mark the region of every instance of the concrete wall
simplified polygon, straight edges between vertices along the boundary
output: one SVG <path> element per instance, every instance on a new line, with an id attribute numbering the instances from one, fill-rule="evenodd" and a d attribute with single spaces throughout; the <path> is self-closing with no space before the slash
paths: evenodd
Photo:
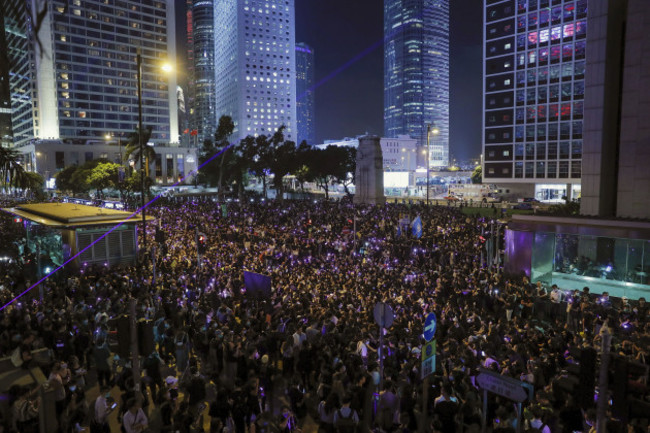
<path id="1" fill-rule="evenodd" d="M 617 216 L 627 217 L 650 218 L 650 48 L 650 0 L 628 0 L 622 94 L 622 101 L 620 125 L 619 162 L 617 204 Z M 591 14 L 592 1 L 589 5 Z"/>
<path id="2" fill-rule="evenodd" d="M 601 0 L 589 2 L 585 83 L 585 90 L 583 138 L 581 212 L 585 215 L 612 216 L 616 215 L 616 183 L 617 173 L 618 135 L 621 53 L 624 15 L 628 0 Z"/>

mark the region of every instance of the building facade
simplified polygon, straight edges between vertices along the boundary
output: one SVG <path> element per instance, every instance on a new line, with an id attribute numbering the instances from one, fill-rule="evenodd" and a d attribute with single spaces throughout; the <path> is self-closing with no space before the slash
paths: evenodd
<path id="1" fill-rule="evenodd" d="M 216 110 L 217 116 L 228 115 L 233 119 L 235 125 L 234 140 L 248 136 L 271 135 L 280 127 L 285 126 L 284 135 L 286 139 L 295 141 L 297 137 L 295 45 L 295 19 L 294 0 L 225 0 L 215 3 L 215 44 Z"/>
<path id="2" fill-rule="evenodd" d="M 34 139 L 61 140 L 65 142 L 82 144 L 109 134 L 125 135 L 135 130 L 138 124 L 137 64 L 136 55 L 140 49 L 142 60 L 142 82 L 143 126 L 153 128 L 151 141 L 162 144 L 179 143 L 175 72 L 165 73 L 161 63 L 175 60 L 175 22 L 174 0 L 118 0 L 108 3 L 99 0 L 73 1 L 24 2 L 9 0 L 5 20 L 5 36 L 9 47 L 10 89 L 12 96 L 12 124 L 14 145 L 23 145 Z M 39 12 L 44 6 L 47 12 L 39 18 Z"/>
<path id="3" fill-rule="evenodd" d="M 551 201 L 579 197 L 581 184 L 586 57 L 587 17 L 587 0 L 486 0 L 484 12 L 484 88 L 483 151 L 484 159 L 483 176 L 484 182 L 525 186 L 539 199 Z"/>
<path id="4" fill-rule="evenodd" d="M 126 143 L 119 140 L 111 140 L 107 142 L 98 142 L 86 145 L 79 145 L 63 143 L 58 140 L 34 140 L 28 144 L 16 149 L 22 156 L 26 170 L 39 173 L 45 179 L 47 188 L 55 188 L 55 182 L 54 175 L 66 167 L 76 165 L 82 165 L 87 162 L 99 159 L 103 159 L 116 163 L 133 167 L 137 166 L 134 161 L 125 154 Z M 198 160 L 195 148 L 172 146 L 153 146 L 157 157 L 149 163 L 149 173 L 155 185 L 171 185 L 180 181 L 184 184 L 188 184 L 194 181 L 194 173 L 198 165 Z"/>
<path id="5" fill-rule="evenodd" d="M 217 124 L 217 114 L 215 110 L 215 28 L 215 6 L 213 0 L 194 0 L 192 6 L 192 49 L 194 85 L 193 90 L 193 105 L 190 106 L 191 130 L 196 130 L 196 134 L 190 137 L 192 145 L 201 146 L 204 140 L 208 138 L 213 140 Z"/>
<path id="6" fill-rule="evenodd" d="M 384 171 L 408 171 L 413 172 L 416 170 L 417 150 L 418 152 L 417 140 L 406 135 L 402 135 L 394 138 L 380 137 L 380 146 L 382 150 L 383 164 Z M 316 145 L 317 148 L 324 149 L 330 146 L 346 146 L 358 148 L 360 137 L 352 138 L 347 137 L 340 140 L 326 140 L 325 143 Z"/>
<path id="7" fill-rule="evenodd" d="M 435 127 L 440 133 L 429 136 L 429 166 L 434 167 L 448 166 L 449 152 L 449 0 L 384 0 L 384 136 L 395 137 L 399 135 L 408 135 L 418 140 L 419 146 L 425 146 L 427 142 L 427 124 Z"/>
<path id="8" fill-rule="evenodd" d="M 304 141 L 310 144 L 316 144 L 315 131 L 314 69 L 314 50 L 305 43 L 296 43 L 296 88 L 297 126 L 298 130 L 297 139 L 298 144 Z"/>

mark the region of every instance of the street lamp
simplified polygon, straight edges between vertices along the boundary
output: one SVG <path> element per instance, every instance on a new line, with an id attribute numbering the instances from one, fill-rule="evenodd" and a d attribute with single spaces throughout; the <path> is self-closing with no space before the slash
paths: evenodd
<path id="1" fill-rule="evenodd" d="M 426 157 L 426 189 L 427 187 L 426 196 L 426 204 L 429 205 L 429 178 L 430 162 L 429 158 L 430 146 L 430 134 L 438 135 L 439 129 L 436 127 L 431 128 L 431 124 L 427 124 L 427 134 Z"/>
<path id="2" fill-rule="evenodd" d="M 138 135 L 140 159 L 141 195 L 142 234 L 143 236 L 143 250 L 146 250 L 146 225 L 145 202 L 145 182 L 144 178 L 145 174 L 145 162 L 143 138 L 142 130 L 143 126 L 142 107 L 142 59 L 139 47 L 138 49 L 136 58 L 137 68 L 137 80 L 138 102 Z"/>
<path id="3" fill-rule="evenodd" d="M 118 135 L 117 138 L 118 140 L 119 156 L 120 165 L 124 164 L 123 163 L 122 153 L 121 146 L 121 136 Z M 107 133 L 105 136 L 106 141 L 110 143 L 110 142 L 112 139 L 113 138 L 112 135 Z"/>

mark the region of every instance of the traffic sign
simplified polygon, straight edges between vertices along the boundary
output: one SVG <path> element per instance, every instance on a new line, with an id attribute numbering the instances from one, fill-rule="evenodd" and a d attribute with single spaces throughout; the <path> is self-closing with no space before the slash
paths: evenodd
<path id="1" fill-rule="evenodd" d="M 486 370 L 480 369 L 481 373 L 477 376 L 477 382 L 482 389 L 489 391 L 501 396 L 520 403 L 532 398 L 533 388 L 529 383 L 524 382 Z"/>
<path id="2" fill-rule="evenodd" d="M 421 353 L 423 362 L 431 357 L 436 355 L 436 340 L 432 340 L 424 345 L 422 348 L 422 352 Z"/>
<path id="3" fill-rule="evenodd" d="M 435 313 L 429 313 L 425 320 L 424 327 L 424 331 L 423 335 L 426 341 L 430 341 L 434 338 L 435 334 L 436 326 L 436 317 Z"/>
<path id="4" fill-rule="evenodd" d="M 375 306 L 373 311 L 374 315 L 375 321 L 380 327 L 385 328 L 390 328 L 394 320 L 394 314 L 393 310 L 391 306 L 387 304 L 382 302 L 378 302 Z"/>
<path id="5" fill-rule="evenodd" d="M 423 361 L 421 365 L 421 379 L 423 379 L 427 377 L 435 372 L 436 360 L 436 355 L 434 354 L 433 356 Z"/>

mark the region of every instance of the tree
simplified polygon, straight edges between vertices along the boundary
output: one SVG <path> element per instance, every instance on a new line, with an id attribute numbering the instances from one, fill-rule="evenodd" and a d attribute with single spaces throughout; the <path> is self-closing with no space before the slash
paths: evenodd
<path id="1" fill-rule="evenodd" d="M 318 187 L 323 189 L 325 193 L 325 198 L 329 200 L 329 185 L 338 179 L 342 179 L 347 175 L 344 164 L 345 153 L 341 148 L 331 145 L 322 150 L 318 149 L 314 149 L 310 152 L 309 163 L 309 167 L 312 179 L 315 181 Z"/>
<path id="2" fill-rule="evenodd" d="M 45 181 L 43 177 L 39 173 L 33 172 L 24 172 L 21 177 L 20 186 L 26 194 L 24 195 L 31 195 L 40 200 L 45 198 L 44 189 L 43 189 Z"/>
<path id="3" fill-rule="evenodd" d="M 274 176 L 273 181 L 273 185 L 276 191 L 276 197 L 282 200 L 284 192 L 284 177 L 288 174 L 292 173 L 298 169 L 298 162 L 296 158 L 297 150 L 294 141 L 285 141 L 283 132 L 286 127 L 282 126 L 276 132 L 271 139 L 269 150 L 269 170 Z"/>
<path id="4" fill-rule="evenodd" d="M 231 117 L 227 116 L 220 116 L 219 123 L 214 138 L 214 142 L 208 139 L 205 140 L 201 149 L 199 157 L 199 161 L 202 167 L 200 174 L 201 181 L 211 186 L 217 185 L 220 197 L 226 189 L 224 185 L 229 185 L 237 176 L 232 171 L 233 159 L 237 158 L 234 146 L 230 146 L 228 139 L 232 134 L 234 130 L 234 124 Z M 218 163 L 214 160 L 220 151 L 222 155 L 217 159 Z"/>
<path id="5" fill-rule="evenodd" d="M 97 197 L 101 197 L 104 195 L 103 190 L 111 186 L 116 187 L 118 182 L 118 172 L 120 164 L 105 161 L 100 163 L 90 170 L 87 181 L 89 185 L 97 191 Z"/>
<path id="6" fill-rule="evenodd" d="M 482 182 L 482 167 L 481 165 L 477 165 L 473 171 L 472 175 L 471 176 L 471 180 L 473 184 L 481 184 Z"/>
<path id="7" fill-rule="evenodd" d="M 60 171 L 55 175 L 56 188 L 63 192 L 67 192 L 71 193 L 73 197 L 79 193 L 83 191 L 80 185 L 73 181 L 73 177 L 75 173 L 80 167 L 77 165 L 72 165 L 67 167 L 66 167 Z"/>
<path id="8" fill-rule="evenodd" d="M 303 194 L 305 193 L 304 188 L 304 183 L 312 179 L 312 177 L 309 166 L 310 162 L 309 160 L 311 148 L 304 139 L 296 150 L 295 157 L 295 168 L 292 174 L 294 175 L 300 184 L 300 187 Z"/>
<path id="9" fill-rule="evenodd" d="M 0 146 L 0 185 L 3 185 L 6 189 L 19 188 L 21 183 L 25 180 L 24 177 L 25 172 L 24 168 L 21 164 L 21 155 L 16 150 L 7 148 Z"/>
<path id="10" fill-rule="evenodd" d="M 338 147 L 335 153 L 335 162 L 338 166 L 333 175 L 335 182 L 341 184 L 344 188 L 346 193 L 350 198 L 352 195 L 349 190 L 349 186 L 355 182 L 356 162 L 356 158 L 357 148 L 347 147 Z"/>
<path id="11" fill-rule="evenodd" d="M 267 183 L 267 177 L 270 172 L 270 160 L 271 156 L 270 147 L 270 141 L 268 136 L 260 135 L 256 137 L 248 136 L 241 141 L 241 150 L 243 159 L 247 162 L 247 167 L 250 173 L 262 181 L 263 187 L 263 195 L 266 199 Z"/>
<path id="12" fill-rule="evenodd" d="M 126 146 L 125 155 L 127 159 L 133 159 L 137 164 L 139 166 L 142 160 L 140 153 L 140 143 L 139 130 L 137 129 L 129 135 L 129 140 Z M 155 160 L 156 153 L 153 147 L 147 145 L 148 142 L 152 134 L 152 129 L 149 125 L 142 133 L 143 150 L 145 161 L 145 172 L 146 176 L 149 176 L 149 171 L 150 161 Z"/>

